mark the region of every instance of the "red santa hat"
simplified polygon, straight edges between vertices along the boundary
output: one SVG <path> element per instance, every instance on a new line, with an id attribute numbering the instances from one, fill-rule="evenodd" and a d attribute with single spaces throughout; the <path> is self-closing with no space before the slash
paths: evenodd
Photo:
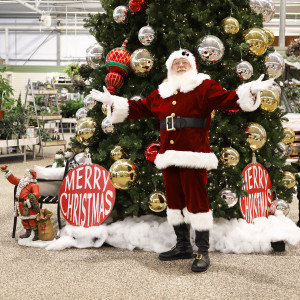
<path id="1" fill-rule="evenodd" d="M 193 69 L 197 71 L 198 69 L 198 64 L 195 56 L 189 51 L 185 49 L 179 49 L 181 50 L 174 51 L 169 57 L 166 62 L 166 66 L 168 71 L 170 71 L 174 60 L 177 59 L 181 58 L 185 58 L 190 64 L 192 68 Z"/>
<path id="2" fill-rule="evenodd" d="M 26 174 L 27 174 L 29 178 L 35 180 L 37 176 L 36 171 L 35 171 L 32 169 L 26 169 L 25 175 Z"/>

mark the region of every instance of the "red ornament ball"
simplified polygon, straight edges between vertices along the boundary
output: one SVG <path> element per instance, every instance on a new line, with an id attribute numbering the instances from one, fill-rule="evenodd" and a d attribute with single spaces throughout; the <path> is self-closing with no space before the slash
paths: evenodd
<path id="1" fill-rule="evenodd" d="M 114 72 L 111 72 L 107 74 L 105 78 L 105 83 L 110 94 L 114 95 L 118 89 L 119 89 L 123 86 L 124 80 L 122 76 L 118 73 Z"/>
<path id="2" fill-rule="evenodd" d="M 156 141 L 157 142 L 153 142 L 147 146 L 145 151 L 144 153 L 146 160 L 152 162 L 153 164 L 155 160 L 160 148 L 160 142 Z"/>
<path id="3" fill-rule="evenodd" d="M 148 5 L 147 0 L 130 0 L 129 3 L 129 8 L 133 13 L 137 13 L 141 11 L 146 9 Z"/>
<path id="4" fill-rule="evenodd" d="M 108 54 L 106 57 L 106 66 L 109 72 L 115 72 L 125 76 L 129 73 L 130 67 L 130 56 L 131 56 L 130 52 L 126 50 L 126 48 L 127 40 L 125 40 L 122 46 L 122 47 L 112 49 Z"/>

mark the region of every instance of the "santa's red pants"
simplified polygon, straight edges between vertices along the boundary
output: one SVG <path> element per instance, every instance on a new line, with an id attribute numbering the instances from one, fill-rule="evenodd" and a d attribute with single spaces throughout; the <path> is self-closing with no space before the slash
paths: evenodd
<path id="1" fill-rule="evenodd" d="M 209 202 L 206 188 L 207 180 L 207 173 L 206 169 L 197 169 L 185 168 L 173 167 L 169 167 L 163 170 L 162 170 L 165 187 L 168 208 L 173 209 L 177 209 L 182 210 L 186 207 L 189 212 L 195 214 L 201 212 L 209 212 Z"/>

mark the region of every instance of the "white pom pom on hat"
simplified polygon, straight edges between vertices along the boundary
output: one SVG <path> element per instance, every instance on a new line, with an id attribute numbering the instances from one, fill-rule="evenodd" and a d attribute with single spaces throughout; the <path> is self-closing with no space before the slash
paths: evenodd
<path id="1" fill-rule="evenodd" d="M 166 66 L 168 71 L 170 71 L 172 66 L 173 62 L 175 59 L 184 58 L 188 60 L 192 68 L 193 69 L 198 70 L 195 56 L 189 51 L 185 49 L 179 49 L 181 50 L 174 51 L 169 57 L 166 62 Z"/>

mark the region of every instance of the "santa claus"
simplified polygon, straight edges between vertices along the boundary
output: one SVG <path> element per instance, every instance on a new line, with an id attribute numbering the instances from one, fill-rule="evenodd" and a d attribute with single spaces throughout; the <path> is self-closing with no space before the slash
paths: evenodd
<path id="1" fill-rule="evenodd" d="M 24 175 L 21 179 L 14 176 L 5 165 L 4 167 L 1 167 L 1 171 L 5 173 L 5 177 L 7 178 L 9 182 L 17 186 L 16 195 L 15 208 L 15 212 L 18 217 L 22 220 L 22 224 L 26 232 L 22 235 L 20 235 L 20 238 L 26 238 L 30 237 L 32 230 L 34 231 L 34 236 L 32 240 L 34 241 L 38 240 L 38 224 L 36 218 L 39 212 L 39 205 L 38 200 L 40 196 L 39 189 L 36 178 L 36 172 L 32 169 L 27 169 Z"/>
<path id="2" fill-rule="evenodd" d="M 162 170 L 168 204 L 167 213 L 167 220 L 173 226 L 177 239 L 176 245 L 169 251 L 160 254 L 158 259 L 166 261 L 181 259 L 189 259 L 194 257 L 190 237 L 189 223 L 195 231 L 195 243 L 198 248 L 198 252 L 191 268 L 195 272 L 202 272 L 207 270 L 210 264 L 208 253 L 209 245 L 209 231 L 213 226 L 213 216 L 210 210 L 206 187 L 207 179 L 207 170 L 217 168 L 218 160 L 210 147 L 208 134 L 211 121 L 211 111 L 216 110 L 234 110 L 241 109 L 245 111 L 254 111 L 260 106 L 260 91 L 266 89 L 272 84 L 273 80 L 262 81 L 263 74 L 258 80 L 243 84 L 235 91 L 226 91 L 219 83 L 210 79 L 209 75 L 197 72 L 196 59 L 190 51 L 181 49 L 172 53 L 166 62 L 168 73 L 167 79 L 145 99 L 137 101 L 110 95 L 104 86 L 104 93 L 93 89 L 91 94 L 94 99 L 112 107 L 112 111 L 108 110 L 108 117 L 111 123 L 117 123 L 127 119 L 154 117 L 160 121 L 160 139 L 161 147 L 155 161 L 156 167 Z"/>

